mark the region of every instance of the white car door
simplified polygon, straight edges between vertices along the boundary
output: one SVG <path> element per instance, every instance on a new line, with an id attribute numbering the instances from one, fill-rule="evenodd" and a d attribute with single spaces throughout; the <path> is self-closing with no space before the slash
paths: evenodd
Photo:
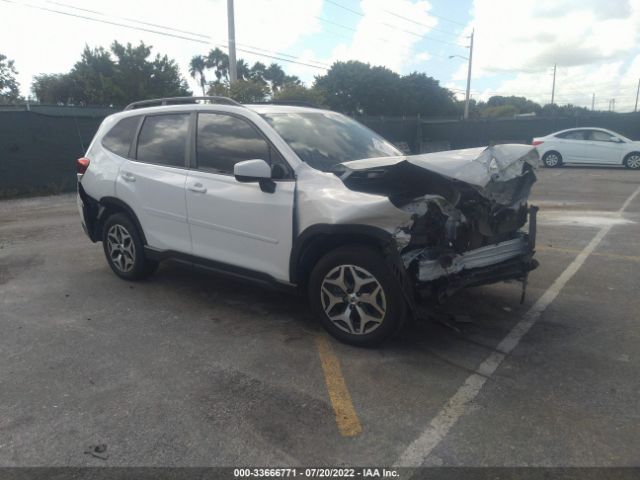
<path id="1" fill-rule="evenodd" d="M 555 142 L 558 146 L 557 150 L 561 153 L 564 163 L 584 163 L 586 154 L 586 132 L 583 130 L 573 130 L 559 135 Z"/>
<path id="2" fill-rule="evenodd" d="M 293 202 L 295 189 L 295 182 L 290 168 L 274 148 L 254 125 L 246 119 L 231 114 L 202 112 L 197 117 L 195 158 L 196 166 L 189 171 L 186 189 L 188 217 L 194 255 L 230 266 L 265 273 L 278 280 L 289 281 L 289 259 L 292 243 Z M 236 180 L 232 171 L 236 162 L 260 158 L 271 165 L 276 177 L 282 177 L 269 184 L 274 189 L 264 188 L 258 183 L 245 183 Z"/>
<path id="3" fill-rule="evenodd" d="M 151 114 L 145 117 L 138 137 L 137 148 L 133 154 L 134 160 L 128 160 L 121 165 L 116 184 L 117 196 L 131 207 L 139 220 L 149 246 L 157 249 L 191 253 L 191 243 L 187 221 L 185 186 L 188 171 L 186 164 L 191 113 Z"/>
<path id="4" fill-rule="evenodd" d="M 614 164 L 618 165 L 622 163 L 622 159 L 625 146 L 626 143 L 618 142 L 612 134 L 601 130 L 590 130 L 586 142 L 587 147 L 586 152 L 586 159 L 589 163 L 604 164 Z"/>

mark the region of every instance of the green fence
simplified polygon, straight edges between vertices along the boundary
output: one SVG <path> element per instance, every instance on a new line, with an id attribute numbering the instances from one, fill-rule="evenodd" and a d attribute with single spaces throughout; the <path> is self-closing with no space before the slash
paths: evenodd
<path id="1" fill-rule="evenodd" d="M 64 192 L 75 189 L 75 160 L 83 155 L 102 120 L 117 109 L 94 107 L 33 106 L 0 107 L 0 198 L 23 195 Z M 465 121 L 445 119 L 372 117 L 357 117 L 357 119 L 393 142 L 400 145 L 414 153 L 471 147 L 510 142 L 529 143 L 533 137 L 540 136 L 562 129 L 583 126 L 595 126 L 611 129 L 635 140 L 640 139 L 640 113 L 624 114 L 602 114 L 581 117 L 553 118 L 530 117 L 514 119 L 486 119 Z"/>
<path id="2" fill-rule="evenodd" d="M 7 197 L 34 194 L 55 193 L 74 190 L 75 186 L 75 160 L 84 154 L 103 118 L 116 110 L 106 109 L 84 109 L 77 107 L 33 106 L 28 109 L 4 108 L 0 109 L 0 197 Z"/>

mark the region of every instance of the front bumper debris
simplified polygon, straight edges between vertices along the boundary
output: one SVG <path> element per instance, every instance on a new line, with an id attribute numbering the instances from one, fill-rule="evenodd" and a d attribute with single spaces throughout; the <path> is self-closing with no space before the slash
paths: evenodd
<path id="1" fill-rule="evenodd" d="M 423 282 L 433 281 L 438 278 L 458 273 L 464 270 L 469 270 L 486 267 L 500 263 L 529 253 L 530 249 L 527 235 L 522 234 L 516 238 L 493 245 L 485 246 L 456 255 L 432 260 L 425 259 L 419 260 L 417 276 L 418 281 Z"/>

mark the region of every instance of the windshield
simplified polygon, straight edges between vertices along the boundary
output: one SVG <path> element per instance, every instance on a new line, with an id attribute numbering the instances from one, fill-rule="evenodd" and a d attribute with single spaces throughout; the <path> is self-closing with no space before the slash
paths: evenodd
<path id="1" fill-rule="evenodd" d="M 402 155 L 400 151 L 390 143 L 375 133 L 359 123 L 343 115 L 333 112 L 320 111 L 316 112 L 292 113 L 271 113 L 262 115 L 304 162 L 321 171 L 338 171 L 337 165 L 343 162 L 368 158 L 395 156 Z"/>

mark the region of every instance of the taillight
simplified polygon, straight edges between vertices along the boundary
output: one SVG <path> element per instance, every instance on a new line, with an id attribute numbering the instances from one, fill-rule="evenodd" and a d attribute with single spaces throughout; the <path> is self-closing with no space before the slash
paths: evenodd
<path id="1" fill-rule="evenodd" d="M 542 140 L 535 140 L 532 142 L 532 146 L 535 146 L 540 145 L 544 143 Z"/>
<path id="2" fill-rule="evenodd" d="M 90 162 L 91 161 L 87 158 L 82 157 L 82 158 L 77 159 L 76 163 L 77 173 L 78 175 L 82 175 L 85 173 L 89 166 Z"/>

